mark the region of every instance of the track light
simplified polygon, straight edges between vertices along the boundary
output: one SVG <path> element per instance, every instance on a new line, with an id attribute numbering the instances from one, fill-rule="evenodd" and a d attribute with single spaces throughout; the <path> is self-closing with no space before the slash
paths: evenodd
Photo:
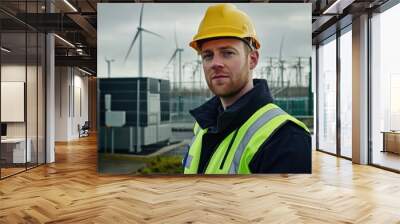
<path id="1" fill-rule="evenodd" d="M 84 73 L 90 76 L 91 76 L 93 75 L 89 72 L 85 70 L 78 67 L 78 71 L 79 70 Z"/>
<path id="2" fill-rule="evenodd" d="M 65 39 L 60 36 L 56 34 L 54 34 L 56 37 L 68 45 L 74 48 L 75 48 L 75 45 L 74 45 Z"/>
<path id="3" fill-rule="evenodd" d="M 327 8 L 322 14 L 326 15 L 329 14 L 342 14 L 344 9 L 353 3 L 356 0 L 337 0 Z"/>
<path id="4" fill-rule="evenodd" d="M 74 12 L 78 12 L 78 10 L 69 2 L 67 1 L 69 0 L 64 0 L 64 1 Z"/>

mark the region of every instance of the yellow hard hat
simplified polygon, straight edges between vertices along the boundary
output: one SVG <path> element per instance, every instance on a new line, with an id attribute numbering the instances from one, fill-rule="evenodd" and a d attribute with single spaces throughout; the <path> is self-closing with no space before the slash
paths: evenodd
<path id="1" fill-rule="evenodd" d="M 260 43 L 257 38 L 255 29 L 253 24 L 249 16 L 245 13 L 237 8 L 235 5 L 227 3 L 221 3 L 223 4 L 218 4 L 208 7 L 205 15 L 199 26 L 197 34 L 193 38 L 189 45 L 197 51 L 200 52 L 200 46 L 198 45 L 198 41 L 212 38 L 221 37 L 234 37 L 242 39 L 249 38 L 251 41 L 255 49 L 260 49 Z"/>

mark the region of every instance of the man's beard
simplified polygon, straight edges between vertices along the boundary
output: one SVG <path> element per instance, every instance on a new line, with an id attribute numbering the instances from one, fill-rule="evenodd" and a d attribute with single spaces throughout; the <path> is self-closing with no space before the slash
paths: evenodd
<path id="1" fill-rule="evenodd" d="M 241 92 L 241 91 L 247 84 L 247 82 L 243 82 L 239 87 L 233 89 L 229 89 L 229 91 L 220 93 L 219 94 L 217 89 L 216 87 L 215 89 L 211 81 L 211 85 L 209 87 L 213 94 L 219 97 L 225 98 L 229 98 L 234 96 Z"/>

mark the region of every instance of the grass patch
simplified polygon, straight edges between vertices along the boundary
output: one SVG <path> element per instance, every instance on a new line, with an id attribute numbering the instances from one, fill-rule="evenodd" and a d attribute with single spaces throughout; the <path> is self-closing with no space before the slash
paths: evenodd
<path id="1" fill-rule="evenodd" d="M 143 174 L 182 174 L 183 172 L 182 161 L 182 157 L 180 156 L 157 156 L 150 158 L 146 158 L 146 163 L 145 167 L 139 170 L 138 169 L 138 173 Z"/>
<path id="2" fill-rule="evenodd" d="M 136 174 L 183 174 L 183 169 L 182 162 L 183 156 L 172 156 L 161 155 L 153 157 L 136 157 L 118 154 L 99 154 L 103 160 L 122 161 L 128 161 L 144 163 L 144 167 L 136 171 Z"/>

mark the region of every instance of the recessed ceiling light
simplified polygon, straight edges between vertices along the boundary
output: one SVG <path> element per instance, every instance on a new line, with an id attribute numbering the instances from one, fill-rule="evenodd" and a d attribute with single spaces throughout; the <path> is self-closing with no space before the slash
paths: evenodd
<path id="1" fill-rule="evenodd" d="M 4 47 L 1 47 L 1 51 L 3 51 L 7 53 L 10 53 L 12 51 Z"/>

